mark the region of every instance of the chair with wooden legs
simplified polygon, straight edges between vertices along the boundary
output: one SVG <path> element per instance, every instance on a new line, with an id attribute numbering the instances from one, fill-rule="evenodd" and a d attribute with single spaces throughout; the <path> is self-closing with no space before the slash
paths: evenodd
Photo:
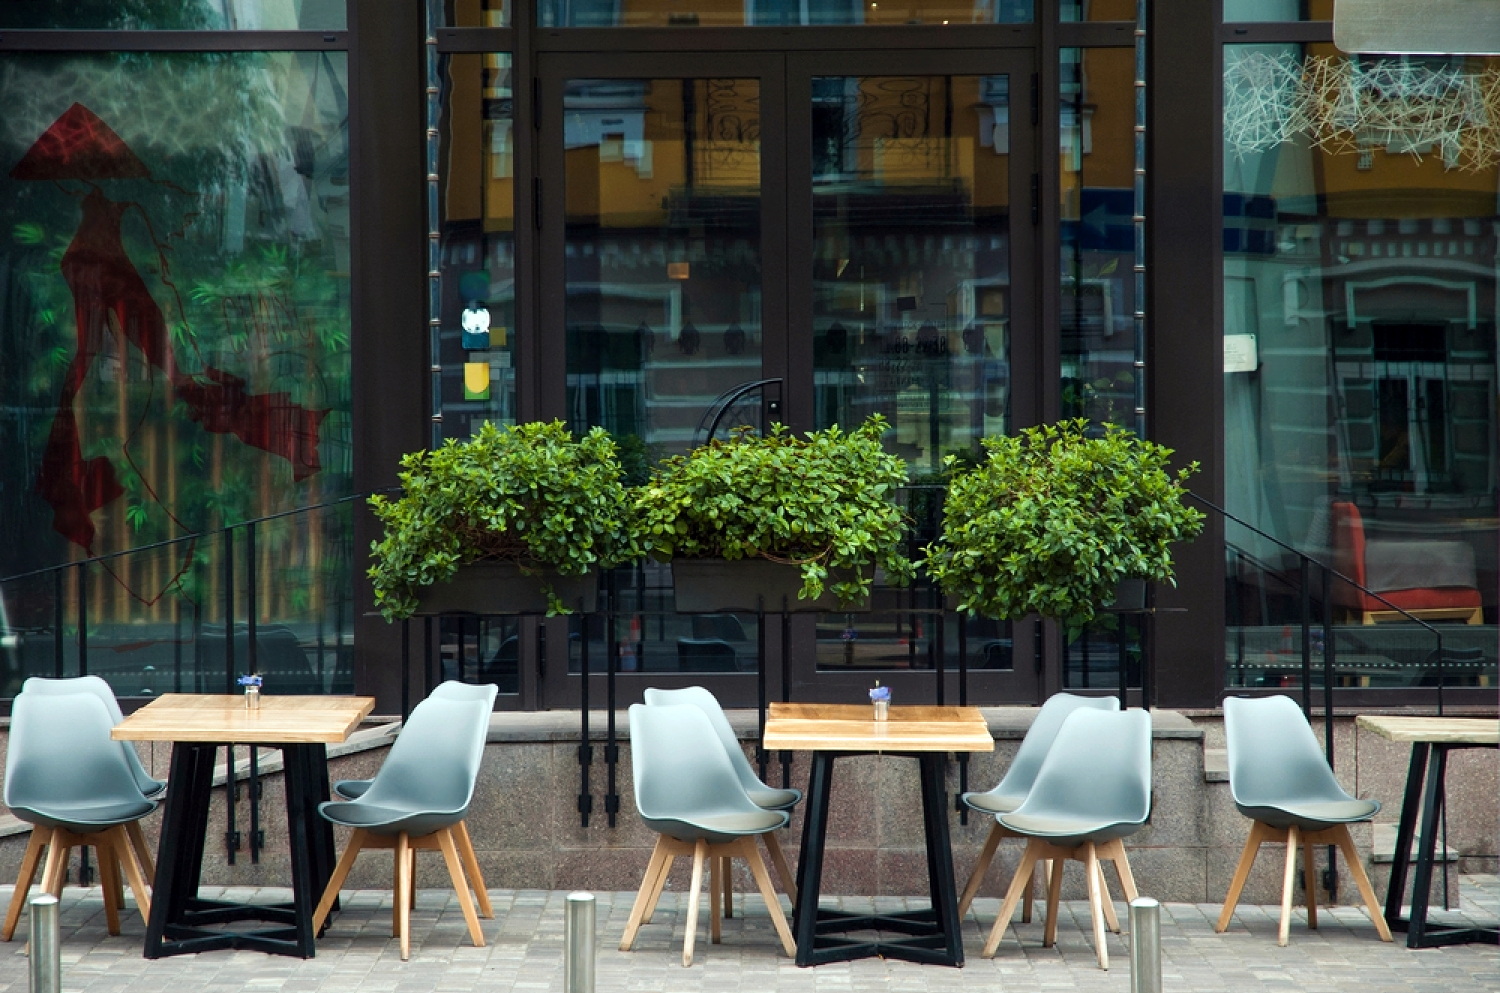
<path id="1" fill-rule="evenodd" d="M 1089 697 L 1059 692 L 1049 697 L 1036 714 L 1005 774 L 997 785 L 989 791 L 962 793 L 960 800 L 972 810 L 991 817 L 1016 810 L 1028 795 L 1044 758 L 1068 715 L 1081 707 L 1117 712 L 1120 702 L 1116 696 Z M 967 914 L 1002 839 L 1018 836 L 994 820 L 978 858 L 959 900 L 958 912 L 961 917 Z M 1032 889 L 1028 887 L 1023 896 L 1022 922 L 1031 922 Z M 1043 875 L 1048 871 L 1043 864 Z"/>
<path id="2" fill-rule="evenodd" d="M 787 956 L 795 956 L 795 942 L 754 837 L 785 826 L 790 815 L 758 806 L 746 795 L 707 715 L 696 704 L 648 705 L 630 707 L 630 741 L 636 806 L 643 820 L 658 836 L 619 946 L 622 951 L 631 950 L 639 929 L 658 901 L 672 864 L 677 856 L 692 856 L 693 864 L 682 959 L 684 966 L 692 965 L 704 868 L 707 862 L 710 876 L 710 907 L 718 907 L 727 882 L 723 859 L 743 858 L 749 866 Z M 717 912 L 710 914 L 712 943 L 721 941 L 721 918 Z"/>
<path id="3" fill-rule="evenodd" d="M 128 882 L 143 920 L 149 917 L 153 868 L 138 821 L 158 806 L 142 794 L 119 743 L 109 737 L 114 722 L 104 702 L 91 691 L 63 694 L 21 692 L 13 702 L 3 800 L 17 818 L 33 825 L 0 938 L 11 941 L 44 851 L 42 890 L 60 897 L 72 848 L 86 846 L 96 847 L 108 932 L 120 934 L 119 908 L 123 905 L 123 882 Z"/>
<path id="4" fill-rule="evenodd" d="M 716 697 L 704 687 L 693 686 L 671 690 L 647 688 L 644 693 L 645 705 L 691 704 L 699 707 L 708 717 L 734 769 L 741 786 L 756 805 L 768 810 L 789 812 L 803 797 L 799 789 L 771 787 L 758 777 L 741 747 L 737 736 Z M 794 906 L 796 901 L 795 879 L 774 830 L 761 835 L 783 889 Z M 725 917 L 732 916 L 732 889 L 726 884 L 723 892 Z M 722 867 L 728 880 L 727 861 Z"/>
<path id="5" fill-rule="evenodd" d="M 1145 823 L 1151 808 L 1151 719 L 1146 711 L 1113 712 L 1084 708 L 1068 715 L 1045 757 L 1027 797 L 1015 811 L 996 815 L 1002 828 L 1029 840 L 981 955 L 993 957 L 1024 892 L 1030 889 L 1036 862 L 1046 859 L 1053 862 L 1049 883 L 1044 947 L 1055 943 L 1063 869 L 1069 860 L 1084 863 L 1097 958 L 1101 969 L 1109 968 L 1105 924 L 1118 931 L 1118 922 L 1103 890 L 1102 862 L 1115 864 L 1127 902 L 1138 895 L 1122 841 Z"/>
<path id="6" fill-rule="evenodd" d="M 123 714 L 113 690 L 104 679 L 96 675 L 61 678 L 33 677 L 26 679 L 22 685 L 22 693 L 58 695 L 80 692 L 90 692 L 103 701 L 111 718 L 111 728 L 123 719 Z M 120 741 L 119 745 L 140 791 L 147 799 L 158 800 L 166 793 L 167 781 L 156 779 L 145 769 L 132 742 Z"/>
<path id="7" fill-rule="evenodd" d="M 321 803 L 319 813 L 328 821 L 354 829 L 314 913 L 314 931 L 319 933 L 358 854 L 367 848 L 393 849 L 393 936 L 399 938 L 402 961 L 410 958 L 410 911 L 414 902 L 415 853 L 420 850 L 441 851 L 474 945 L 481 948 L 485 943 L 475 906 L 476 900 L 487 918 L 493 915 L 463 821 L 470 805 L 483 754 L 496 689 L 491 685 L 486 698 L 458 699 L 435 693 L 415 706 L 369 788 L 358 799 Z"/>
<path id="8" fill-rule="evenodd" d="M 1215 931 L 1226 931 L 1261 845 L 1269 842 L 1286 844 L 1278 945 L 1288 945 L 1298 847 L 1303 848 L 1308 928 L 1317 928 L 1315 845 L 1337 845 L 1382 941 L 1393 938 L 1349 832 L 1348 824 L 1369 820 L 1380 808 L 1379 801 L 1356 799 L 1340 787 L 1304 714 L 1293 699 L 1281 695 L 1261 698 L 1228 697 L 1223 701 L 1231 794 L 1238 810 L 1254 822 L 1229 887 Z"/>

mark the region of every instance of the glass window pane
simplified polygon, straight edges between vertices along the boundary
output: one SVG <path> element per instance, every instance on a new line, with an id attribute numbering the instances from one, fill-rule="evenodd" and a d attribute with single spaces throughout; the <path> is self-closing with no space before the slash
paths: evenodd
<path id="1" fill-rule="evenodd" d="M 625 4 L 617 0 L 541 0 L 537 13 L 542 27 L 686 26 L 805 26 L 814 25 L 1028 23 L 1033 20 L 1035 0 L 922 0 L 883 4 L 876 0 L 704 0 L 687 10 L 678 0 L 656 0 L 643 4 Z"/>
<path id="2" fill-rule="evenodd" d="M 1134 22 L 1137 17 L 1136 0 L 1062 0 L 1059 13 L 1060 20 L 1066 22 L 1089 21 L 1123 21 Z"/>
<path id="3" fill-rule="evenodd" d="M 0 7 L 0 28 L 33 29 L 120 30 L 344 30 L 347 25 L 344 0 L 151 0 L 6 0 Z"/>
<path id="4" fill-rule="evenodd" d="M 441 312 L 433 346 L 438 373 L 434 393 L 440 438 L 468 438 L 482 422 L 511 423 L 515 420 L 515 373 L 517 362 L 514 235 L 515 183 L 510 55 L 506 54 L 449 56 L 446 82 L 440 196 L 442 220 Z"/>
<path id="5" fill-rule="evenodd" d="M 1298 21 L 1327 21 L 1332 19 L 1334 0 L 1224 0 L 1223 17 L 1226 22 L 1275 22 Z"/>
<path id="6" fill-rule="evenodd" d="M 351 492 L 348 138 L 347 59 L 343 53 L 11 54 L 0 70 L 0 97 L 7 109 L 0 130 L 0 217 L 6 278 L 0 285 L 0 437 L 15 485 L 0 489 L 0 576 L 123 550 L 342 497 Z M 315 628 L 352 630 L 350 531 L 336 521 L 300 514 L 266 530 L 257 548 L 260 623 L 285 625 L 301 643 L 315 638 Z M 211 542 L 185 542 L 156 557 L 127 556 L 92 578 L 91 635 L 129 624 L 189 623 L 195 611 L 214 622 L 219 547 Z M 8 609 L 38 627 L 51 624 L 51 593 Z"/>
<path id="7" fill-rule="evenodd" d="M 1230 511 L 1283 542 L 1331 560 L 1344 573 L 1435 621 L 1494 621 L 1496 608 L 1497 493 L 1500 489 L 1496 410 L 1496 130 L 1490 116 L 1473 111 L 1494 97 L 1497 60 L 1473 58 L 1346 57 L 1328 45 L 1227 46 L 1224 91 L 1225 498 Z M 1246 683 L 1280 678 L 1270 660 L 1276 652 L 1298 653 L 1295 566 L 1274 543 L 1232 526 L 1228 539 L 1232 675 Z M 1336 579 L 1330 613 L 1351 630 L 1339 634 L 1337 658 L 1369 679 L 1388 666 L 1390 679 L 1416 679 L 1421 654 L 1436 647 L 1431 636 L 1397 615 L 1372 618 L 1390 623 L 1361 625 L 1382 608 Z M 1463 647 L 1466 633 L 1451 627 L 1444 647 Z"/>
<path id="8" fill-rule="evenodd" d="M 511 3 L 506 0 L 447 0 L 447 25 L 459 27 L 509 27 L 511 23 Z"/>
<path id="9" fill-rule="evenodd" d="M 1133 327 L 1135 250 L 1133 169 L 1134 165 L 1134 55 L 1131 49 L 1063 49 L 1061 59 L 1061 291 L 1062 415 L 1133 426 L 1137 392 Z"/>

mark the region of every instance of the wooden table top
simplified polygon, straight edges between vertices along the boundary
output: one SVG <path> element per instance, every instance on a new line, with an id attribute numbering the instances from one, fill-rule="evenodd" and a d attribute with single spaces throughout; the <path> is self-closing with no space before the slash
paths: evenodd
<path id="1" fill-rule="evenodd" d="M 374 697 L 262 695 L 259 710 L 246 709 L 243 695 L 164 694 L 124 719 L 111 730 L 115 740 L 221 743 L 226 744 L 285 744 L 342 743 L 374 708 Z"/>
<path id="2" fill-rule="evenodd" d="M 1500 719 L 1438 717 L 1393 716 L 1359 715 L 1356 724 L 1393 741 L 1450 744 L 1500 744 Z"/>
<path id="3" fill-rule="evenodd" d="M 871 704 L 808 704 L 772 702 L 769 706 L 762 747 L 773 749 L 826 751 L 890 751 L 981 752 L 994 750 L 994 739 L 978 707 L 907 705 L 890 707 L 887 721 L 875 721 Z"/>

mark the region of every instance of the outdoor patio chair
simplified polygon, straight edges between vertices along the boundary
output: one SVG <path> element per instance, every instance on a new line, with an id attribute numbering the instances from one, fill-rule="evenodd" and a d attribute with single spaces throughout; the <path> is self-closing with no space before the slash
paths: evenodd
<path id="1" fill-rule="evenodd" d="M 104 679 L 95 674 L 77 677 L 61 678 L 29 677 L 22 685 L 22 692 L 41 694 L 63 694 L 81 692 L 91 692 L 104 702 L 112 722 L 111 727 L 123 720 L 123 714 L 112 688 Z M 153 777 L 144 767 L 132 743 L 123 741 L 119 744 L 140 790 L 149 799 L 160 799 L 166 791 L 167 782 Z"/>
<path id="2" fill-rule="evenodd" d="M 707 716 L 733 767 L 738 780 L 748 796 L 758 806 L 769 810 L 788 811 L 802 799 L 802 792 L 794 788 L 778 788 L 767 785 L 760 779 L 740 746 L 739 740 L 716 697 L 706 688 L 693 686 L 672 690 L 648 688 L 643 692 L 646 706 L 689 704 L 699 707 Z M 768 831 L 761 835 L 783 889 L 794 905 L 796 900 L 795 879 L 774 831 Z M 732 916 L 732 891 L 727 884 L 728 876 L 726 871 L 723 909 L 725 917 Z M 650 920 L 653 907 L 647 909 L 646 920 Z"/>
<path id="3" fill-rule="evenodd" d="M 475 947 L 485 944 L 470 889 L 471 884 L 485 917 L 493 916 L 474 852 L 459 828 L 468 812 L 484 750 L 495 693 L 493 685 L 479 698 L 459 699 L 435 692 L 414 708 L 368 790 L 356 800 L 324 802 L 318 812 L 333 823 L 354 829 L 314 913 L 314 932 L 319 933 L 359 852 L 370 848 L 394 848 L 394 933 L 400 940 L 402 961 L 409 959 L 410 938 L 409 917 L 414 898 L 415 852 L 420 849 L 441 850 Z"/>
<path id="4" fill-rule="evenodd" d="M 788 956 L 795 956 L 795 943 L 754 838 L 786 825 L 790 815 L 758 806 L 747 796 L 708 716 L 695 704 L 636 705 L 629 710 L 635 802 L 643 821 L 659 835 L 622 936 L 620 950 L 630 951 L 641 924 L 657 901 L 676 856 L 692 856 L 693 864 L 682 959 L 684 967 L 692 964 L 704 864 L 710 864 L 711 907 L 717 905 L 724 882 L 720 859 L 739 857 L 746 861 L 768 908 L 769 915 Z M 720 916 L 710 914 L 712 942 L 721 941 Z"/>
<path id="5" fill-rule="evenodd" d="M 1227 697 L 1223 702 L 1231 794 L 1238 810 L 1254 822 L 1233 876 L 1215 930 L 1225 932 L 1261 845 L 1267 842 L 1287 844 L 1278 943 L 1288 945 L 1298 844 L 1303 846 L 1308 928 L 1317 928 L 1315 845 L 1338 845 L 1382 941 L 1393 939 L 1348 829 L 1348 824 L 1369 820 L 1381 808 L 1379 801 L 1358 799 L 1345 792 L 1336 779 L 1304 714 L 1292 698 L 1280 695 L 1260 698 Z"/>
<path id="6" fill-rule="evenodd" d="M 1047 753 L 1025 800 L 1013 811 L 996 815 L 1001 827 L 1029 840 L 983 951 L 983 957 L 993 957 L 1023 892 L 1030 888 L 1032 869 L 1040 859 L 1052 860 L 1043 946 L 1055 944 L 1063 868 L 1069 859 L 1084 863 L 1097 957 L 1101 969 L 1108 968 L 1101 861 L 1114 862 L 1127 901 L 1136 899 L 1137 891 L 1121 839 L 1137 831 L 1147 820 L 1151 807 L 1151 717 L 1145 710 L 1110 712 L 1081 707 L 1067 717 Z"/>
<path id="7" fill-rule="evenodd" d="M 45 848 L 42 889 L 57 897 L 61 893 L 72 848 L 91 845 L 97 849 L 108 934 L 120 934 L 119 909 L 123 904 L 122 869 L 144 921 L 150 916 L 150 857 L 136 822 L 156 809 L 157 803 L 142 794 L 119 743 L 109 737 L 114 721 L 109 709 L 91 689 L 76 693 L 22 692 L 13 701 L 3 802 L 17 818 L 33 826 L 0 938 L 11 941 Z"/>
<path id="8" fill-rule="evenodd" d="M 969 809 L 991 817 L 1016 810 L 1029 793 L 1047 753 L 1067 717 L 1077 709 L 1090 708 L 1105 711 L 1118 711 L 1119 702 L 1116 696 L 1089 697 L 1059 692 L 1049 697 L 1036 714 L 1005 774 L 997 785 L 988 791 L 962 793 L 961 800 Z M 970 877 L 959 899 L 958 911 L 961 918 L 967 913 L 1003 837 L 1019 837 L 994 820 Z M 1028 886 L 1024 895 L 1022 922 L 1030 922 L 1032 907 L 1032 889 Z M 1044 877 L 1048 866 L 1042 865 Z"/>

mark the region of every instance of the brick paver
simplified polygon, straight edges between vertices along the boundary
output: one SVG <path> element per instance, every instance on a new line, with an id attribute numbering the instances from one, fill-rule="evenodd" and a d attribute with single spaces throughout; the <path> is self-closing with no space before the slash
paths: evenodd
<path id="1" fill-rule="evenodd" d="M 421 891 L 412 919 L 412 958 L 404 964 L 390 933 L 390 893 L 374 891 L 346 892 L 344 907 L 320 942 L 317 958 L 306 961 L 251 952 L 221 951 L 149 961 L 140 956 L 144 928 L 139 917 L 125 917 L 121 936 L 107 936 L 99 889 L 67 888 L 62 905 L 63 990 L 72 993 L 545 993 L 563 990 L 564 892 L 493 890 L 496 920 L 484 922 L 488 947 L 472 948 L 457 903 L 446 890 Z M 597 993 L 668 991 L 675 993 L 952 993 L 987 990 L 1027 993 L 1130 991 L 1127 937 L 1110 935 L 1111 970 L 1098 970 L 1088 932 L 1086 903 L 1066 905 L 1055 948 L 1043 948 L 1041 922 L 1013 926 L 993 960 L 978 957 L 1000 901 L 979 899 L 965 925 L 966 965 L 963 970 L 873 959 L 799 969 L 783 956 L 758 896 L 736 904 L 739 915 L 723 924 L 723 944 L 710 945 L 704 916 L 693 967 L 680 965 L 685 896 L 668 893 L 629 954 L 616 949 L 633 897 L 630 893 L 597 894 Z M 1299 910 L 1288 948 L 1276 946 L 1277 908 L 1242 905 L 1227 934 L 1213 933 L 1218 905 L 1166 904 L 1162 909 L 1163 990 L 1198 993 L 1259 991 L 1321 993 L 1490 993 L 1500 990 L 1500 946 L 1472 945 L 1417 951 L 1379 942 L 1364 912 L 1354 908 L 1323 910 L 1318 931 L 1309 931 Z M 1491 923 L 1500 909 L 1500 876 L 1464 876 L 1460 915 Z M 0 993 L 29 989 L 24 922 L 15 942 L 0 948 Z M 836 902 L 853 910 L 871 902 L 847 897 Z M 286 899 L 286 891 L 266 890 L 258 898 Z M 9 887 L 0 887 L 0 899 L 9 900 Z"/>

